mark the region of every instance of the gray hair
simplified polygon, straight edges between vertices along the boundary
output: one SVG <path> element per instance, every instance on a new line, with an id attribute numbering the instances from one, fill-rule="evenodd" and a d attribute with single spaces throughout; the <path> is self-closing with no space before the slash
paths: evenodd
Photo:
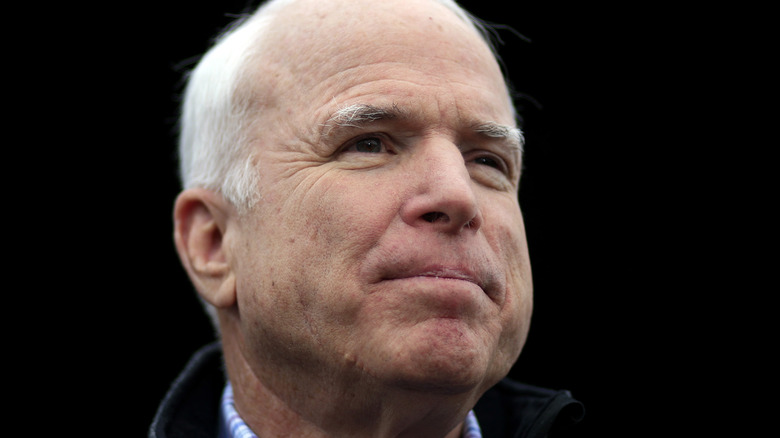
<path id="1" fill-rule="evenodd" d="M 238 90 L 247 72 L 247 68 L 259 53 L 258 42 L 270 25 L 274 10 L 295 0 L 274 0 L 265 4 L 252 15 L 237 20 L 218 38 L 215 44 L 201 59 L 189 75 L 181 110 L 179 146 L 180 177 L 183 188 L 201 187 L 216 190 L 241 211 L 250 207 L 257 201 L 257 176 L 245 138 L 248 106 L 248 102 L 238 98 Z"/>

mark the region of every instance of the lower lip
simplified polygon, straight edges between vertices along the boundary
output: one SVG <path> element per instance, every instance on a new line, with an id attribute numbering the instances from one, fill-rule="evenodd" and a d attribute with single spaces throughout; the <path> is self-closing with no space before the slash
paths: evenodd
<path id="1" fill-rule="evenodd" d="M 405 277 L 393 278 L 388 278 L 384 281 L 399 281 L 410 280 L 433 281 L 454 281 L 467 283 L 475 286 L 479 287 L 477 283 L 469 278 L 461 277 L 457 277 L 446 275 L 423 274 L 421 275 L 417 275 Z"/>
<path id="2" fill-rule="evenodd" d="M 428 282 L 446 284 L 452 283 L 453 284 L 459 284 L 475 288 L 482 289 L 477 283 L 470 279 L 450 276 L 426 275 L 418 275 L 414 276 L 388 279 L 385 281 L 407 281 Z"/>
<path id="3" fill-rule="evenodd" d="M 480 286 L 471 281 L 459 278 L 428 276 L 415 276 L 386 280 L 385 284 L 392 287 L 393 291 L 386 291 L 394 296 L 403 295 L 404 301 L 411 300 L 417 301 L 424 307 L 430 306 L 446 310 L 449 315 L 452 311 L 456 314 L 474 305 L 485 293 Z"/>

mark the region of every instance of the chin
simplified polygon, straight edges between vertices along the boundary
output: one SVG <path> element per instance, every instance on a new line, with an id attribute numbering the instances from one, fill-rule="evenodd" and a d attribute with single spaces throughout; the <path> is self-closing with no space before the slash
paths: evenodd
<path id="1" fill-rule="evenodd" d="M 388 365 L 392 367 L 392 384 L 405 389 L 439 393 L 457 393 L 470 392 L 483 387 L 488 379 L 492 381 L 489 370 L 492 355 L 486 348 L 486 344 L 468 331 L 463 329 L 462 324 L 456 320 L 443 319 L 427 325 L 418 336 L 409 336 L 404 350 L 395 353 Z"/>

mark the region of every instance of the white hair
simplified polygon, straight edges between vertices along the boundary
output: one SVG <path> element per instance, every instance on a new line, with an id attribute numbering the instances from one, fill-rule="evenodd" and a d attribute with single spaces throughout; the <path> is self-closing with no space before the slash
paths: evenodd
<path id="1" fill-rule="evenodd" d="M 180 175 L 183 188 L 201 187 L 216 190 L 241 211 L 251 207 L 257 200 L 257 175 L 245 136 L 247 130 L 249 102 L 240 98 L 238 91 L 252 63 L 259 55 L 261 38 L 271 24 L 274 10 L 295 0 L 274 0 L 265 4 L 252 15 L 237 20 L 217 39 L 215 44 L 201 59 L 189 75 L 181 110 L 179 146 Z"/>
<path id="2" fill-rule="evenodd" d="M 239 91 L 244 83 L 251 67 L 261 57 L 263 36 L 269 32 L 276 11 L 296 0 L 269 0 L 249 16 L 242 17 L 226 29 L 188 75 L 181 111 L 179 143 L 180 178 L 183 189 L 201 187 L 217 191 L 226 199 L 234 205 L 240 214 L 250 210 L 259 201 L 258 180 L 258 171 L 247 137 L 251 102 L 244 99 Z M 485 41 L 497 60 L 497 53 L 493 44 L 489 27 L 466 11 L 453 0 L 432 0 L 444 6 L 453 12 Z M 205 306 L 217 328 L 215 309 L 209 305 Z"/>

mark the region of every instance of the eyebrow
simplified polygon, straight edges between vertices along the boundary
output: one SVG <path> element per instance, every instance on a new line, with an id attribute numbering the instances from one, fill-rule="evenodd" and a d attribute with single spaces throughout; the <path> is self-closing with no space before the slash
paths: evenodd
<path id="1" fill-rule="evenodd" d="M 488 137 L 502 140 L 507 142 L 522 153 L 524 144 L 524 136 L 520 128 L 500 124 L 493 122 L 484 122 L 474 127 L 474 132 L 481 134 Z"/>
<path id="2" fill-rule="evenodd" d="M 377 121 L 395 119 L 401 116 L 400 111 L 396 105 L 389 108 L 378 107 L 364 104 L 354 104 L 339 109 L 327 119 L 323 126 L 322 135 L 327 137 L 334 128 L 360 128 Z"/>
<path id="3" fill-rule="evenodd" d="M 322 124 L 322 137 L 328 136 L 333 129 L 340 128 L 361 128 L 372 123 L 385 120 L 390 120 L 408 117 L 406 113 L 394 104 L 390 107 L 380 107 L 364 104 L 354 104 L 338 109 Z M 523 132 L 517 127 L 509 126 L 489 121 L 474 124 L 472 129 L 474 133 L 494 139 L 498 139 L 506 142 L 513 148 L 522 152 L 524 144 Z"/>

